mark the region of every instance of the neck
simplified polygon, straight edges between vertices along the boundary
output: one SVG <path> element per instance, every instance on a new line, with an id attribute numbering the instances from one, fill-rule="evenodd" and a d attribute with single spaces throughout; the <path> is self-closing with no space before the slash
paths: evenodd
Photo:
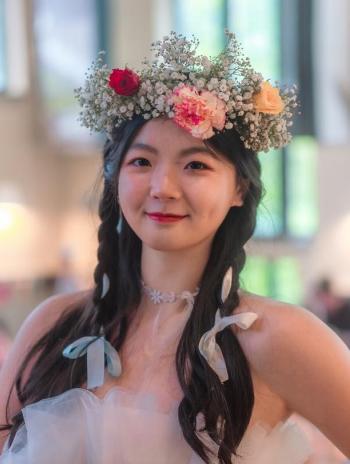
<path id="1" fill-rule="evenodd" d="M 200 287 L 201 278 L 209 256 L 210 249 L 204 247 L 203 245 L 183 250 L 165 251 L 152 249 L 143 243 L 141 258 L 141 273 L 143 281 L 149 286 L 160 291 L 165 292 L 172 291 L 176 293 L 180 293 L 185 290 L 194 292 L 197 286 Z M 143 297 L 142 305 L 150 307 L 154 304 L 145 297 Z M 183 305 L 183 302 L 169 304 L 176 310 L 175 306 Z"/>

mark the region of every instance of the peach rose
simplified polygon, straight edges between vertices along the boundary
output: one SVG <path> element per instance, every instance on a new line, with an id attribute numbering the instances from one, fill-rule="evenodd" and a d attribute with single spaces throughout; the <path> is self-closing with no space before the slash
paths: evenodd
<path id="1" fill-rule="evenodd" d="M 174 121 L 181 127 L 188 131 L 195 137 L 205 139 L 212 137 L 214 134 L 213 128 L 222 130 L 225 123 L 227 107 L 224 101 L 207 91 L 203 91 L 200 95 L 196 89 L 186 86 L 175 89 L 172 96 L 174 116 Z"/>
<path id="2" fill-rule="evenodd" d="M 262 83 L 260 92 L 253 96 L 253 102 L 256 112 L 271 114 L 276 115 L 282 112 L 284 108 L 284 104 L 282 99 L 279 93 L 279 89 L 272 86 L 269 82 L 266 81 Z"/>

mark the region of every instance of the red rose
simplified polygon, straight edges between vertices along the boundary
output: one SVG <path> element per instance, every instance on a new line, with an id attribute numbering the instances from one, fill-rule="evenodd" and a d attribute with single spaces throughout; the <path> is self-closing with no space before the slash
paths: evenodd
<path id="1" fill-rule="evenodd" d="M 126 96 L 130 96 L 136 93 L 139 87 L 140 83 L 140 78 L 136 73 L 126 67 L 125 69 L 113 69 L 110 75 L 109 80 L 109 86 L 114 89 L 116 93 L 122 95 Z"/>

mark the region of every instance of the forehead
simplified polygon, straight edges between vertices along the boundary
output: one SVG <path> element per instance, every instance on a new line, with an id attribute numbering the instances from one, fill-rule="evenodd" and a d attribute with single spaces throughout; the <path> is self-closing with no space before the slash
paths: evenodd
<path id="1" fill-rule="evenodd" d="M 185 147 L 201 147 L 206 148 L 206 146 L 202 140 L 194 137 L 189 133 L 180 127 L 170 119 L 164 118 L 155 118 L 144 124 L 136 136 L 133 142 L 146 143 L 158 148 L 166 146 L 168 150 L 170 147 L 181 149 Z"/>

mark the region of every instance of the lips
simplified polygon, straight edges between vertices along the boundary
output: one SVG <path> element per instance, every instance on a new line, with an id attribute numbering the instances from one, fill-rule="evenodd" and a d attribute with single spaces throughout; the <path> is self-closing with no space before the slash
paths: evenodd
<path id="1" fill-rule="evenodd" d="M 160 223 L 170 223 L 177 222 L 181 220 L 187 216 L 181 216 L 172 214 L 156 213 L 146 213 L 149 218 L 154 221 Z"/>
<path id="2" fill-rule="evenodd" d="M 158 212 L 149 212 L 151 213 L 146 213 L 150 216 L 164 218 L 182 218 L 186 216 L 184 215 L 179 215 L 168 213 L 167 214 Z"/>

